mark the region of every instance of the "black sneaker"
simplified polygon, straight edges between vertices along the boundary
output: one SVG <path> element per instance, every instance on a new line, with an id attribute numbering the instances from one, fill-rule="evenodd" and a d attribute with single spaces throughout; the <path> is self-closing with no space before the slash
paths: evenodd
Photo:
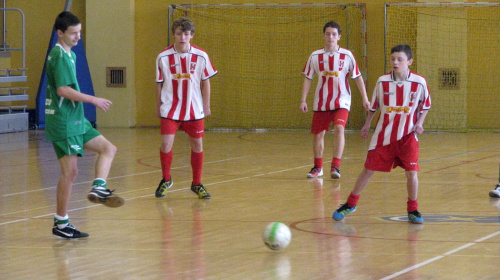
<path id="1" fill-rule="evenodd" d="M 200 183 L 199 185 L 191 185 L 191 191 L 197 194 L 200 199 L 207 199 L 211 198 L 211 196 L 206 190 L 204 186 Z"/>
<path id="2" fill-rule="evenodd" d="M 333 166 L 331 169 L 331 173 L 330 171 L 331 177 L 333 179 L 340 179 L 340 177 L 341 177 L 339 168 L 337 166 Z"/>
<path id="3" fill-rule="evenodd" d="M 99 186 L 93 186 L 92 190 L 88 193 L 87 197 L 90 202 L 104 204 L 105 206 L 112 207 L 119 207 L 123 205 L 125 201 L 124 200 L 124 199 L 118 196 L 113 194 L 114 190 L 113 191 Z"/>
<path id="4" fill-rule="evenodd" d="M 158 187 L 155 192 L 155 196 L 159 198 L 160 197 L 164 197 L 167 192 L 168 189 L 172 187 L 173 183 L 172 179 L 168 180 L 166 180 L 162 178 L 162 179 L 160 182 Z"/>
<path id="5" fill-rule="evenodd" d="M 57 225 L 58 224 L 54 224 L 52 231 L 53 235 L 54 235 L 61 238 L 69 239 L 73 239 L 84 238 L 89 236 L 89 234 L 82 232 L 78 231 L 73 225 L 69 224 L 64 228 L 63 229 L 59 229 Z"/>

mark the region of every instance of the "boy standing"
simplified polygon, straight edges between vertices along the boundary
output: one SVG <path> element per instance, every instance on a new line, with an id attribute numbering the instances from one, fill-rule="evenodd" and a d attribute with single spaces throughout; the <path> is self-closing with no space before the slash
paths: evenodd
<path id="1" fill-rule="evenodd" d="M 110 207 L 118 207 L 124 204 L 123 198 L 117 196 L 107 189 L 106 180 L 116 152 L 116 147 L 91 126 L 90 122 L 84 117 L 83 102 L 91 103 L 106 112 L 112 103 L 108 100 L 81 93 L 79 87 L 76 74 L 76 55 L 70 49 L 77 44 L 80 38 L 81 26 L 80 20 L 70 12 L 61 12 L 56 19 L 55 26 L 58 37 L 58 42 L 50 52 L 46 64 L 47 82 L 48 86 L 45 105 L 46 125 L 46 139 L 52 142 L 61 167 L 61 174 L 57 187 L 57 211 L 54 218 L 54 224 L 52 232 L 55 236 L 68 239 L 75 239 L 90 236 L 86 233 L 81 232 L 69 223 L 68 207 L 72 186 L 78 173 L 77 158 L 83 156 L 85 149 L 98 153 L 95 170 L 95 179 L 92 184 L 92 188 L 87 197 L 91 202 L 103 204 Z"/>
<path id="2" fill-rule="evenodd" d="M 423 133 L 423 123 L 431 105 L 430 95 L 425 78 L 409 70 L 409 67 L 412 63 L 412 49 L 407 45 L 397 45 L 391 49 L 391 62 L 393 70 L 379 78 L 375 87 L 367 119 L 361 131 L 361 137 L 366 138 L 373 118 L 378 108 L 381 112 L 369 148 L 364 168 L 358 177 L 346 203 L 333 213 L 333 219 L 340 221 L 348 214 L 355 211 L 360 194 L 375 171 L 390 172 L 391 168 L 402 167 L 405 171 L 408 195 L 407 206 L 408 218 L 410 223 L 423 223 L 423 219 L 418 210 L 417 196 L 418 192 L 418 180 L 417 173 L 419 169 L 418 161 L 419 149 L 417 134 Z"/>
<path id="3" fill-rule="evenodd" d="M 155 197 L 163 197 L 173 184 L 170 172 L 173 155 L 172 149 L 177 129 L 185 131 L 189 136 L 189 141 L 191 149 L 191 156 L 192 178 L 191 191 L 197 194 L 200 199 L 209 199 L 211 196 L 201 182 L 203 162 L 203 153 L 202 138 L 204 134 L 204 118 L 210 115 L 210 83 L 209 79 L 217 73 L 206 52 L 190 43 L 195 31 L 194 24 L 190 19 L 181 18 L 174 21 L 171 31 L 174 38 L 174 43 L 159 54 L 156 61 L 156 96 L 157 103 L 156 112 L 161 121 L 161 137 L 160 158 L 162 170 L 162 178 L 155 192 Z"/>
<path id="4" fill-rule="evenodd" d="M 331 164 L 331 178 L 336 179 L 340 179 L 340 166 L 345 143 L 344 130 L 348 118 L 351 102 L 351 92 L 347 78 L 350 73 L 362 95 L 363 107 L 368 111 L 369 103 L 364 82 L 353 54 L 349 50 L 342 48 L 338 45 L 341 35 L 341 27 L 336 23 L 332 21 L 325 24 L 323 31 L 323 36 L 325 44 L 324 48 L 313 52 L 310 56 L 302 72 L 305 75 L 300 106 L 300 110 L 304 113 L 308 113 L 308 108 L 306 100 L 315 72 L 318 76 L 318 81 L 315 93 L 313 107 L 314 112 L 312 122 L 311 134 L 314 134 L 313 141 L 314 165 L 310 172 L 307 175 L 308 178 L 315 178 L 323 175 L 323 162 L 324 140 L 325 132 L 329 130 L 330 123 L 333 122 L 334 130 L 334 143 L 333 158 Z"/>

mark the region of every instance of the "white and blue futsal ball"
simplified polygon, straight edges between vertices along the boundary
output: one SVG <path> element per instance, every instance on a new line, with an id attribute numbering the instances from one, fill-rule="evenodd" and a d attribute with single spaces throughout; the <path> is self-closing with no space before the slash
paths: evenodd
<path id="1" fill-rule="evenodd" d="M 272 222 L 265 227 L 262 233 L 262 238 L 265 244 L 269 249 L 274 250 L 280 250 L 286 248 L 289 244 L 291 240 L 291 232 L 289 228 L 285 224 L 278 222 Z"/>

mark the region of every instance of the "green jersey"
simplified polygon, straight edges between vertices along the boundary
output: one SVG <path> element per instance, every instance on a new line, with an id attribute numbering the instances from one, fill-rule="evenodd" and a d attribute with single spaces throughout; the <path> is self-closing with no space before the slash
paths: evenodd
<path id="1" fill-rule="evenodd" d="M 46 63 L 47 85 L 47 89 L 45 107 L 45 115 L 46 121 L 45 126 L 46 136 L 47 140 L 52 141 L 62 140 L 72 136 L 81 135 L 91 128 L 91 123 L 84 117 L 83 102 L 70 100 L 60 96 L 57 93 L 57 88 L 63 86 L 68 86 L 80 92 L 76 74 L 76 56 L 74 52 L 67 53 L 61 45 L 57 44 L 50 52 Z"/>

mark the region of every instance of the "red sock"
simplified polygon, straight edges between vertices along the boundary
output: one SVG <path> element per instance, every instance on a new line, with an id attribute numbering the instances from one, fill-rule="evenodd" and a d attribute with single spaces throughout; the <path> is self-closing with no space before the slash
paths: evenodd
<path id="1" fill-rule="evenodd" d="M 347 203 L 349 207 L 353 207 L 356 206 L 360 197 L 360 195 L 355 195 L 351 192 L 347 200 Z"/>
<path id="2" fill-rule="evenodd" d="M 340 168 L 341 160 L 340 158 L 334 158 L 332 159 L 331 168 L 333 168 L 334 166 L 338 166 L 336 167 Z"/>
<path id="3" fill-rule="evenodd" d="M 323 159 L 321 158 L 314 158 L 314 165 L 318 168 L 322 168 L 323 164 Z"/>
<path id="4" fill-rule="evenodd" d="M 407 206 L 407 212 L 412 212 L 418 210 L 418 202 L 416 198 L 416 200 L 412 200 L 409 198 L 408 197 Z"/>
<path id="5" fill-rule="evenodd" d="M 201 180 L 203 163 L 203 151 L 199 153 L 198 153 L 191 151 L 191 163 L 193 175 L 193 185 L 197 185 L 201 184 Z"/>
<path id="6" fill-rule="evenodd" d="M 160 157 L 162 172 L 163 179 L 168 180 L 172 179 L 170 173 L 172 161 L 173 155 L 173 150 L 167 153 L 165 153 L 160 150 Z"/>

